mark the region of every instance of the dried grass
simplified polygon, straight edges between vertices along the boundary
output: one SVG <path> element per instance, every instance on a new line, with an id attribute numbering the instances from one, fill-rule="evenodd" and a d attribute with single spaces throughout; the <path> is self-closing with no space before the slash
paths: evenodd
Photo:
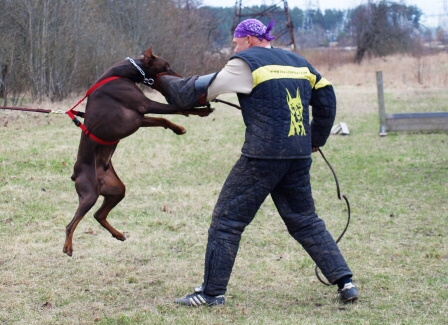
<path id="1" fill-rule="evenodd" d="M 336 85 L 376 86 L 375 76 L 377 71 L 382 71 L 385 76 L 384 81 L 384 86 L 389 88 L 432 88 L 439 89 L 448 87 L 448 52 L 442 52 L 429 55 L 416 56 L 406 55 L 395 55 L 382 58 L 367 58 L 360 64 L 356 64 L 351 61 L 354 55 L 352 50 L 336 49 L 327 49 L 323 50 L 311 50 L 301 53 L 317 68 L 320 73 L 324 75 Z"/>
<path id="2" fill-rule="evenodd" d="M 75 213 L 77 198 L 70 177 L 80 133 L 66 116 L 0 111 L 0 288 L 0 324 L 398 324 L 443 324 L 448 316 L 448 244 L 447 240 L 448 196 L 448 150 L 446 134 L 391 134 L 383 138 L 378 135 L 375 71 L 383 69 L 386 86 L 386 104 L 389 110 L 399 111 L 427 109 L 448 111 L 446 89 L 438 86 L 446 76 L 446 54 L 440 54 L 428 59 L 431 84 L 403 83 L 402 74 L 412 75 L 413 58 L 394 57 L 384 60 L 371 60 L 359 66 L 349 63 L 329 69 L 321 64 L 315 66 L 334 84 L 338 96 L 339 110 L 336 122 L 345 121 L 351 132 L 350 136 L 332 136 L 323 150 L 337 172 L 342 191 L 348 196 L 352 209 L 352 223 L 340 246 L 352 269 L 361 295 L 360 301 L 352 305 L 339 304 L 334 289 L 322 286 L 314 276 L 313 263 L 296 242 L 290 238 L 270 198 L 265 202 L 254 221 L 245 231 L 229 287 L 227 305 L 223 308 L 188 309 L 173 305 L 173 299 L 187 293 L 201 281 L 204 253 L 211 212 L 224 179 L 239 155 L 244 136 L 244 128 L 239 111 L 219 103 L 212 116 L 205 118 L 171 116 L 171 120 L 186 127 L 188 133 L 180 137 L 164 129 L 143 129 L 121 142 L 114 157 L 114 166 L 127 187 L 127 196 L 109 216 L 110 222 L 129 236 L 125 243 L 113 239 L 92 217 L 93 209 L 79 224 L 74 237 L 74 256 L 70 258 L 62 253 L 66 225 Z M 315 155 L 312 173 L 313 190 L 319 214 L 336 237 L 341 231 L 347 214 L 337 197 L 331 173 L 321 158 Z M 78 98 L 59 104 L 43 103 L 41 107 L 67 110 Z M 222 98 L 236 102 L 235 95 Z M 150 98 L 162 99 L 154 93 L 149 93 Z"/>

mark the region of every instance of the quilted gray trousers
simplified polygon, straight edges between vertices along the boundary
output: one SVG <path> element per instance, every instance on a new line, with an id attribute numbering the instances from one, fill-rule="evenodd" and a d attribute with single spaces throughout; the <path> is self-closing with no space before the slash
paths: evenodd
<path id="1" fill-rule="evenodd" d="M 241 236 L 245 228 L 253 219 L 259 208 L 266 198 L 270 194 L 291 236 L 300 243 L 314 261 L 330 283 L 335 284 L 339 279 L 352 273 L 333 238 L 326 228 L 324 221 L 317 216 L 312 196 L 309 171 L 312 163 L 312 159 L 267 160 L 250 158 L 241 156 L 227 177 L 213 212 L 205 258 L 205 266 L 204 281 L 202 285 L 205 294 L 214 296 L 225 294 L 239 246 Z"/>

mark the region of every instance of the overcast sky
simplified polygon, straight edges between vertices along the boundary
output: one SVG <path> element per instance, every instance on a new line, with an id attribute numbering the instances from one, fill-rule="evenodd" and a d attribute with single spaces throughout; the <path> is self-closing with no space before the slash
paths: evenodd
<path id="1" fill-rule="evenodd" d="M 439 24 L 439 15 L 443 13 L 443 0 L 406 0 L 402 1 L 398 0 L 394 2 L 402 2 L 407 5 L 415 5 L 423 11 L 424 15 L 422 23 L 429 26 L 434 26 Z M 360 4 L 368 2 L 365 0 L 288 0 L 288 6 L 291 8 L 298 7 L 305 10 L 307 3 L 318 4 L 320 9 L 323 11 L 326 9 L 344 9 L 353 8 Z M 248 6 L 267 4 L 265 5 L 277 4 L 282 7 L 284 2 L 280 0 L 243 0 L 242 3 L 243 7 Z M 205 5 L 221 7 L 234 7 L 236 2 L 235 0 L 202 0 L 203 4 Z"/>

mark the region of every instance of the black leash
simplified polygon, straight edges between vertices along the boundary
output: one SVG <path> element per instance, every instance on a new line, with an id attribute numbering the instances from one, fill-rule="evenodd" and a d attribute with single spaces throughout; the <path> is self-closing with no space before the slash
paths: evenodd
<path id="1" fill-rule="evenodd" d="M 213 102 L 220 102 L 236 108 L 240 110 L 241 110 L 241 107 L 237 105 L 227 101 L 221 100 L 216 98 L 216 99 L 213 100 Z"/>
<path id="2" fill-rule="evenodd" d="M 339 183 L 335 172 L 331 165 L 324 155 L 320 148 L 318 150 L 320 153 L 322 157 L 330 169 L 334 177 L 336 185 L 337 191 L 337 196 L 339 200 L 340 200 L 344 199 L 346 203 L 348 212 L 348 216 L 346 225 L 343 231 L 336 241 L 336 244 L 341 240 L 347 230 L 350 223 L 351 213 L 350 205 L 348 200 L 346 196 L 343 194 L 341 196 L 341 193 Z M 330 286 L 331 284 L 324 281 L 320 276 L 318 272 L 318 268 L 316 264 L 315 269 L 315 274 L 319 281 L 325 285 Z"/>
<path id="3" fill-rule="evenodd" d="M 345 234 L 347 230 L 350 223 L 351 215 L 351 211 L 349 202 L 347 197 L 343 194 L 341 196 L 341 193 L 338 179 L 335 172 L 333 168 L 329 162 L 324 155 L 320 148 L 318 150 L 324 160 L 330 169 L 333 175 L 336 184 L 337 194 L 338 199 L 340 200 L 344 199 L 346 203 L 347 206 L 348 216 L 346 225 L 343 231 L 337 239 L 336 244 L 340 241 Z M 325 285 L 330 286 L 331 284 L 327 282 L 324 281 L 320 276 L 318 270 L 319 270 L 317 264 L 315 267 L 315 274 L 319 281 Z M 218 99 L 214 99 L 213 102 L 220 102 L 236 108 L 241 109 L 238 105 L 222 100 Z"/>

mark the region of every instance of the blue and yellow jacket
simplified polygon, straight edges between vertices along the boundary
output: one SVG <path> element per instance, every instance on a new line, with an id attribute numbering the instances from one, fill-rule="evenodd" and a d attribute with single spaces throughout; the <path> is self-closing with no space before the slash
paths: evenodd
<path id="1" fill-rule="evenodd" d="M 320 147 L 324 145 L 330 133 L 336 115 L 336 100 L 333 88 L 329 82 L 324 78 L 302 57 L 294 53 L 275 48 L 253 47 L 235 54 L 232 58 L 240 58 L 248 64 L 252 72 L 253 80 L 253 88 L 250 94 L 238 94 L 239 100 L 246 129 L 245 140 L 242 150 L 242 154 L 249 157 L 268 159 L 294 159 L 311 157 L 312 146 Z M 312 106 L 312 121 L 310 124 L 310 117 L 309 106 Z"/>

